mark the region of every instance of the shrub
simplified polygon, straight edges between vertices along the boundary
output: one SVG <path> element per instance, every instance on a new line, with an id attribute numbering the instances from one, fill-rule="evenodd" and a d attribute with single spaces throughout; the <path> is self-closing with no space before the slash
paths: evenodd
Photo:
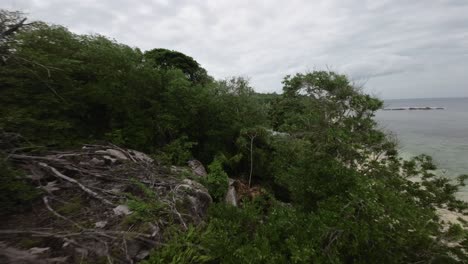
<path id="1" fill-rule="evenodd" d="M 455 240 L 459 240 L 465 237 L 465 232 L 462 226 L 458 224 L 454 224 L 450 226 L 447 232 L 447 236 L 451 239 Z"/>
<path id="2" fill-rule="evenodd" d="M 128 208 L 132 211 L 132 214 L 127 217 L 126 222 L 129 224 L 135 224 L 140 223 L 151 222 L 158 218 L 163 214 L 167 206 L 160 201 L 159 201 L 156 193 L 144 184 L 136 180 L 132 180 L 133 184 L 135 188 L 134 193 L 136 194 L 127 193 L 128 198 L 127 203 Z"/>
<path id="3" fill-rule="evenodd" d="M 0 155 L 0 214 L 8 214 L 14 212 L 20 211 L 24 209 L 30 205 L 32 200 L 33 200 L 39 195 L 39 191 L 32 186 L 26 182 L 23 175 L 18 171 L 12 168 L 10 164 L 6 161 L 4 157 Z"/>
<path id="4" fill-rule="evenodd" d="M 182 136 L 168 144 L 162 149 L 162 153 L 158 154 L 157 157 L 164 163 L 178 165 L 185 165 L 186 163 L 192 156 L 191 149 L 198 143 L 189 141 L 186 136 Z"/>
<path id="5" fill-rule="evenodd" d="M 151 254 L 148 260 L 141 262 L 141 264 L 165 264 L 169 263 L 172 264 L 195 263 L 209 263 L 212 258 L 204 253 L 203 247 L 199 246 L 201 239 L 199 230 L 191 226 L 185 234 L 179 231 L 174 231 L 171 235 L 174 237 L 160 249 L 155 249 Z"/>
<path id="6" fill-rule="evenodd" d="M 219 159 L 215 159 L 208 167 L 209 172 L 206 178 L 202 182 L 208 189 L 210 194 L 215 201 L 219 201 L 223 199 L 227 191 L 229 183 L 228 176 L 223 169 L 222 163 Z"/>

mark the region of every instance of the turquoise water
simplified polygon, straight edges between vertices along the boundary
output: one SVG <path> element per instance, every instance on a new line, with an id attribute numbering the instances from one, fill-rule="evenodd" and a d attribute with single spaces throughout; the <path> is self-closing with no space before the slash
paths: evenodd
<path id="1" fill-rule="evenodd" d="M 453 178 L 460 174 L 468 174 L 468 98 L 434 98 L 430 99 L 409 99 L 385 100 L 385 107 L 393 108 L 396 107 L 445 107 L 445 110 L 412 110 L 390 111 L 377 111 L 376 118 L 380 126 L 385 130 L 395 134 L 398 139 L 400 152 L 404 158 L 424 153 L 432 156 L 439 169 L 438 172 L 448 177 Z M 468 186 L 458 195 L 462 198 L 468 201 Z"/>

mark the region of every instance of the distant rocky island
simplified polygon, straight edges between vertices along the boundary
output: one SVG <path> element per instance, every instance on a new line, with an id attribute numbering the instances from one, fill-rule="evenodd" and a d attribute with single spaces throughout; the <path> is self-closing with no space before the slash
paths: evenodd
<path id="1" fill-rule="evenodd" d="M 445 110 L 445 108 L 443 107 L 396 107 L 394 108 L 385 108 L 382 110 L 386 111 L 390 111 L 407 110 Z"/>

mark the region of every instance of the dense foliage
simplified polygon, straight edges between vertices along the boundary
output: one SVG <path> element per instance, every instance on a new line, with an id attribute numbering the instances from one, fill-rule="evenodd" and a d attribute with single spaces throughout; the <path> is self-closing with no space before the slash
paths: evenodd
<path id="1" fill-rule="evenodd" d="M 37 190 L 31 185 L 25 183 L 26 179 L 22 173 L 16 170 L 6 161 L 6 157 L 0 154 L 0 206 L 1 210 L 0 212 L 0 216 L 6 215 L 23 210 L 31 205 L 31 201 L 38 197 L 39 191 Z"/>
<path id="2" fill-rule="evenodd" d="M 194 59 L 179 52 L 161 49 L 143 52 L 98 35 L 77 35 L 60 26 L 37 24 L 18 32 L 8 44 L 13 53 L 0 67 L 0 128 L 23 135 L 31 144 L 60 147 L 69 147 L 80 143 L 106 140 L 124 146 L 147 152 L 167 163 L 182 164 L 194 156 L 206 164 L 211 163 L 205 183 L 216 201 L 205 224 L 168 235 L 166 244 L 155 249 L 147 263 L 447 263 L 461 263 L 468 260 L 466 249 L 468 242 L 464 228 L 460 226 L 444 227 L 436 212 L 438 207 L 466 213 L 466 205 L 454 196 L 466 177 L 462 176 L 458 183 L 436 176 L 430 157 L 423 155 L 405 162 L 397 156 L 396 143 L 379 130 L 373 118 L 376 111 L 382 107 L 382 101 L 365 94 L 351 83 L 347 77 L 330 71 L 318 71 L 284 77 L 283 95 L 257 95 L 246 79 L 238 76 L 215 82 Z M 223 199 L 228 183 L 228 175 L 263 189 L 262 193 L 254 199 L 245 199 L 238 208 L 223 204 Z M 158 206 L 148 207 L 144 200 L 133 199 L 129 205 L 137 212 L 134 222 L 157 216 Z M 8 192 L 15 192 L 16 181 L 1 175 Z M 14 172 L 1 162 L 0 168 L 10 175 Z"/>
<path id="3" fill-rule="evenodd" d="M 215 159 L 208 167 L 209 172 L 202 182 L 208 189 L 211 196 L 217 201 L 223 201 L 225 195 L 227 191 L 229 182 L 228 181 L 228 176 L 223 169 L 223 165 L 219 159 Z"/>
<path id="4" fill-rule="evenodd" d="M 196 142 L 192 149 L 198 158 L 208 163 L 218 151 L 228 151 L 235 148 L 235 140 L 240 129 L 255 121 L 242 117 L 251 116 L 257 122 L 266 122 L 266 112 L 252 107 L 253 93 L 245 93 L 240 96 L 234 92 L 238 84 L 234 82 L 214 82 L 193 59 L 180 53 L 157 49 L 143 53 L 139 49 L 126 46 L 98 35 L 75 35 L 63 27 L 38 24 L 33 28 L 28 28 L 16 34 L 17 41 L 11 44 L 16 56 L 6 61 L 0 72 L 0 126 L 9 131 L 14 131 L 38 143 L 49 145 L 70 146 L 84 141 L 109 140 L 121 145 L 154 153 L 174 141 Z"/>

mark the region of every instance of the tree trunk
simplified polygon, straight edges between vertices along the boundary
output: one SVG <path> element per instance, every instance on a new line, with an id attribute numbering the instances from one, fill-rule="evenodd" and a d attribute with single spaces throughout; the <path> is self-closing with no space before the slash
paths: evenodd
<path id="1" fill-rule="evenodd" d="M 249 184 L 249 189 L 251 186 L 251 182 L 253 170 L 253 142 L 256 136 L 257 135 L 253 135 L 251 136 L 250 137 L 250 167 Z"/>

